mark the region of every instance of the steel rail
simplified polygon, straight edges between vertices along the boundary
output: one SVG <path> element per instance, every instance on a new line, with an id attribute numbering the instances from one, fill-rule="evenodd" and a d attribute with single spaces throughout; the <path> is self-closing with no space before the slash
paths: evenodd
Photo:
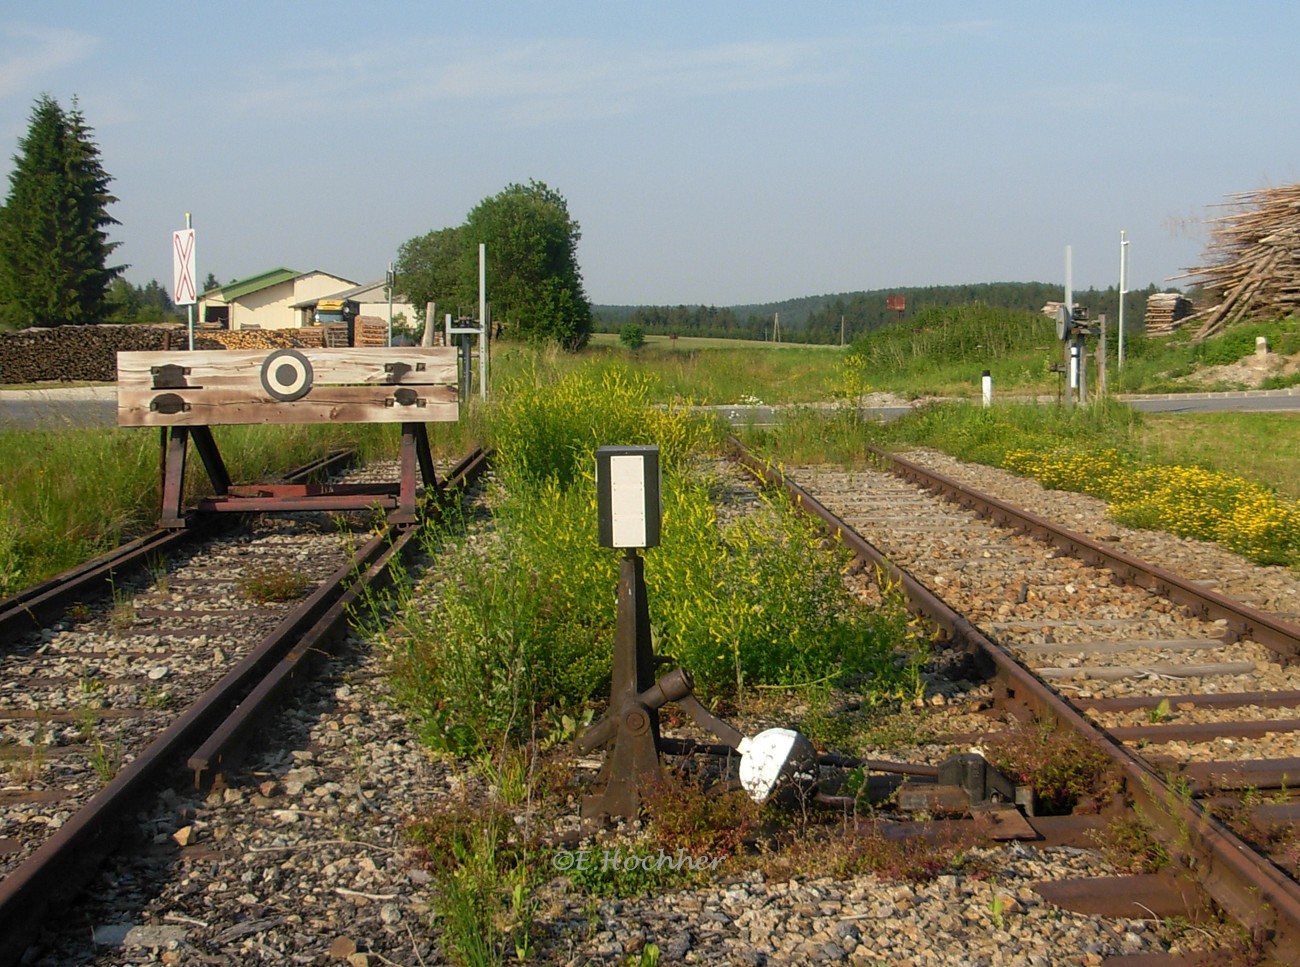
<path id="1" fill-rule="evenodd" d="M 285 650 L 286 639 L 277 642 L 264 661 L 275 661 L 237 706 L 189 758 L 188 765 L 194 770 L 196 787 L 205 788 L 219 781 L 225 772 L 238 763 L 253 731 L 311 660 L 330 651 L 338 630 L 345 626 L 348 618 L 367 591 L 378 590 L 389 582 L 393 563 L 403 560 L 417 545 L 418 528 L 402 528 L 391 524 L 369 541 L 353 561 L 330 580 L 337 593 L 306 632 L 292 634 L 293 645 Z M 479 448 L 461 460 L 441 487 L 430 509 L 433 514 L 442 513 L 449 494 L 474 482 L 487 466 L 487 455 Z"/>
<path id="2" fill-rule="evenodd" d="M 407 548 L 419 530 L 394 524 L 366 543 L 353 557 L 289 615 L 247 656 L 198 699 L 157 738 L 0 883 L 0 965 L 18 964 L 39 928 L 44 911 L 76 893 L 115 845 L 128 817 L 162 778 L 164 771 L 218 730 L 232 705 L 253 707 L 247 698 L 261 687 L 258 680 L 275 671 L 297 642 L 308 641 L 303 653 L 334 633 L 349 615 L 344 600 L 353 601 L 363 592 L 363 581 L 385 575 L 394 547 Z M 437 488 L 437 501 L 445 501 L 454 488 L 472 481 L 486 466 L 490 455 L 478 448 L 456 464 L 449 481 Z M 264 690 L 270 699 L 281 692 L 283 683 Z M 268 707 L 261 703 L 257 714 L 264 714 Z M 248 724 L 240 726 L 239 735 L 245 735 Z"/>
<path id="3" fill-rule="evenodd" d="M 0 601 L 0 641 L 40 628 L 61 616 L 72 604 L 111 589 L 116 580 L 211 531 L 190 526 L 182 529 L 157 529 Z M 322 474 L 340 471 L 356 457 L 353 450 L 336 450 L 323 457 L 290 471 L 282 478 L 285 483 L 306 481 Z"/>
<path id="4" fill-rule="evenodd" d="M 1187 877 L 1199 883 L 1213 901 L 1250 931 L 1253 939 L 1266 945 L 1278 963 L 1300 966 L 1300 886 L 1192 800 L 1169 786 L 1160 774 L 1087 719 L 1076 708 L 1016 660 L 1010 652 L 986 636 L 907 571 L 894 564 L 884 554 L 782 472 L 752 456 L 738 441 L 733 441 L 733 458 L 765 482 L 784 490 L 798 509 L 821 520 L 832 537 L 839 540 L 860 559 L 871 562 L 901 586 L 913 609 L 929 618 L 956 642 L 992 663 L 1006 699 L 1023 704 L 1039 717 L 1072 728 L 1107 754 L 1133 802 L 1157 827 L 1156 834 Z M 1129 557 L 1127 565 L 1143 569 L 1143 562 Z"/>
<path id="5" fill-rule="evenodd" d="M 943 474 L 871 446 L 870 451 L 891 471 L 997 522 L 1047 541 L 1089 564 L 1109 569 L 1124 581 L 1152 591 L 1182 606 L 1195 616 L 1227 622 L 1227 640 L 1248 638 L 1267 646 L 1289 662 L 1300 658 L 1300 627 L 1277 617 L 1198 585 L 1174 573 L 1104 545 L 1084 535 L 1068 530 L 1047 519 L 975 490 Z"/>

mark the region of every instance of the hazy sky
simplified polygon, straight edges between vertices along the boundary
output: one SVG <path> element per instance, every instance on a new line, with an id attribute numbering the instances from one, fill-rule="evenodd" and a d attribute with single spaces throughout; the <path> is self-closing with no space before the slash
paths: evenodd
<path id="1" fill-rule="evenodd" d="M 222 282 L 281 266 L 373 281 L 407 238 L 462 222 L 471 207 L 513 182 L 543 181 L 564 195 L 583 232 L 578 257 L 594 303 L 745 303 L 862 289 L 988 281 L 1064 281 L 1064 247 L 1073 246 L 1075 288 L 1117 283 L 1121 228 L 1131 241 L 1132 288 L 1164 280 L 1204 261 L 1204 221 L 1230 193 L 1300 180 L 1300 3 L 1239 2 L 742 2 L 338 2 L 178 3 L 56 0 L 0 13 L 0 167 L 3 189 L 35 99 L 46 91 L 68 108 L 74 95 L 95 133 L 116 194 L 114 239 L 131 281 L 171 283 L 171 233 L 193 212 L 200 280 L 212 271 Z"/>

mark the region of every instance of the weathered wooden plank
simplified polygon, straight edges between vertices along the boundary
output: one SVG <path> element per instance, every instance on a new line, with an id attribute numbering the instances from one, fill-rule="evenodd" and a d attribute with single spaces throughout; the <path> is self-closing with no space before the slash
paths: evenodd
<path id="1" fill-rule="evenodd" d="M 118 424 L 122 426 L 185 426 L 338 422 L 371 423 L 432 422 L 456 421 L 460 415 L 455 386 L 315 386 L 301 399 L 290 401 L 274 400 L 259 387 L 250 388 L 155 390 L 118 387 Z M 152 407 L 156 403 L 167 409 L 171 398 L 178 398 L 188 409 L 170 413 Z M 397 392 L 414 394 L 418 402 L 405 405 L 394 399 Z"/>
<path id="2" fill-rule="evenodd" d="M 396 385 L 456 384 L 458 379 L 455 347 L 386 347 L 378 348 L 296 349 L 312 365 L 314 385 Z M 118 387 L 155 387 L 153 367 L 176 366 L 190 370 L 181 377 L 189 387 L 208 387 L 259 386 L 263 362 L 277 349 L 156 352 L 124 352 L 118 354 Z M 391 373 L 384 368 L 392 364 L 397 371 Z"/>

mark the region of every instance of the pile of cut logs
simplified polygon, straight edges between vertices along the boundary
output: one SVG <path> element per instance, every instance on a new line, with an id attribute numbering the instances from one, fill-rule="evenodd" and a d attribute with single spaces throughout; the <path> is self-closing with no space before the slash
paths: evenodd
<path id="1" fill-rule="evenodd" d="M 1185 319 L 1191 315 L 1193 307 L 1191 301 L 1176 293 L 1153 293 L 1148 296 L 1145 318 L 1145 332 L 1149 335 L 1164 335 L 1174 332 Z"/>
<path id="2" fill-rule="evenodd" d="M 110 382 L 116 379 L 116 354 L 120 351 L 160 351 L 184 347 L 186 337 L 183 327 L 159 325 L 93 325 L 89 324 L 27 329 L 16 332 L 0 334 L 0 383 L 17 384 L 51 381 Z"/>
<path id="3" fill-rule="evenodd" d="M 1211 237 L 1207 252 L 1210 265 L 1190 270 L 1184 278 L 1195 278 L 1214 303 L 1193 315 L 1200 326 L 1195 335 L 1200 340 L 1221 330 L 1224 326 L 1248 316 L 1280 318 L 1300 309 L 1300 183 L 1231 195 L 1226 204 L 1234 209 L 1231 213 L 1211 221 Z"/>
<path id="4" fill-rule="evenodd" d="M 356 346 L 365 347 L 383 347 L 387 345 L 388 337 L 388 326 L 387 321 L 379 317 L 362 315 L 355 318 L 354 342 Z"/>
<path id="5" fill-rule="evenodd" d="M 256 329 L 244 329 L 195 333 L 195 348 L 202 350 L 237 349 L 320 348 L 322 344 L 322 333 L 319 327 L 294 328 L 266 330 Z"/>

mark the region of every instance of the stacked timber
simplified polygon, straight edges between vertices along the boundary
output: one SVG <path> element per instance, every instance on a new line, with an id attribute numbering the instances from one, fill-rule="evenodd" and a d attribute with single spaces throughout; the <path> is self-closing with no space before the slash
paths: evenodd
<path id="1" fill-rule="evenodd" d="M 116 358 L 119 351 L 161 351 L 185 347 L 185 328 L 167 325 L 71 325 L 30 329 L 0 334 L 0 383 L 17 384 L 51 381 L 94 382 L 113 382 L 116 378 Z"/>
<path id="2" fill-rule="evenodd" d="M 321 348 L 321 334 L 318 330 L 313 332 L 311 326 L 302 328 L 270 330 L 250 329 L 197 333 L 195 337 L 195 350 L 244 349 L 311 348 Z"/>
<path id="3" fill-rule="evenodd" d="M 1191 270 L 1186 277 L 1195 279 L 1214 302 L 1193 316 L 1200 325 L 1195 338 L 1202 339 L 1247 316 L 1279 318 L 1300 310 L 1300 183 L 1230 195 L 1231 213 L 1210 221 L 1209 265 Z"/>
<path id="4" fill-rule="evenodd" d="M 319 327 L 322 331 L 323 344 L 324 348 L 345 348 L 351 345 L 350 325 L 346 322 L 333 322 L 329 323 L 322 323 Z"/>
<path id="5" fill-rule="evenodd" d="M 359 315 L 354 321 L 354 344 L 359 347 L 386 347 L 388 343 L 388 324 L 384 319 L 374 316 Z"/>
<path id="6" fill-rule="evenodd" d="M 1177 330 L 1185 319 L 1192 315 L 1193 307 L 1191 301 L 1177 293 L 1154 293 L 1148 296 L 1145 318 L 1145 330 L 1148 335 L 1167 335 Z"/>

